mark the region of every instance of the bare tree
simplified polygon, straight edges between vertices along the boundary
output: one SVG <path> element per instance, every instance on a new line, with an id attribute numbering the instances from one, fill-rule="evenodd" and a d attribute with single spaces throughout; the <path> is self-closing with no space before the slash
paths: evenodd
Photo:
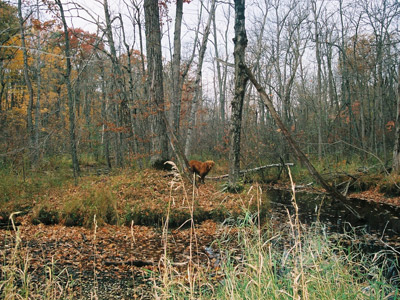
<path id="1" fill-rule="evenodd" d="M 220 61 L 221 57 L 219 51 L 219 42 L 218 36 L 219 30 L 217 30 L 216 21 L 216 15 L 215 13 L 212 20 L 213 22 L 213 37 L 214 47 L 216 62 L 217 76 L 218 88 L 219 110 L 220 132 L 224 130 L 226 115 L 225 109 L 226 103 L 226 97 L 228 70 L 227 72 L 228 64 L 221 65 Z M 223 44 L 225 51 L 225 61 L 228 61 L 228 32 L 230 24 L 230 7 L 229 5 L 226 14 L 226 20 L 227 22 L 225 30 L 221 33 Z"/>
<path id="2" fill-rule="evenodd" d="M 246 84 L 248 80 L 248 76 L 245 69 L 245 50 L 248 42 L 246 34 L 245 23 L 245 0 L 235 0 L 235 32 L 234 45 L 235 81 L 235 91 L 234 98 L 231 103 L 232 109 L 230 129 L 230 140 L 229 163 L 229 185 L 232 189 L 236 186 L 240 170 L 240 150 L 241 128 L 243 105 L 246 88 Z"/>
<path id="3" fill-rule="evenodd" d="M 151 140 L 152 146 L 151 161 L 151 165 L 155 167 L 159 167 L 169 158 L 168 149 L 168 142 L 167 131 L 165 122 L 163 78 L 163 71 L 162 60 L 161 43 L 160 20 L 159 15 L 158 0 L 145 0 L 144 3 L 146 36 L 146 46 L 147 58 L 148 82 L 150 103 L 150 107 L 152 118 L 151 126 L 152 130 L 152 136 Z"/>
<path id="4" fill-rule="evenodd" d="M 292 1 L 284 2 L 277 1 L 273 3 L 272 8 L 274 12 L 273 20 L 274 24 L 269 40 L 270 44 L 268 48 L 268 52 L 273 63 L 272 74 L 273 78 L 268 83 L 270 88 L 274 93 L 279 101 L 280 109 L 279 109 L 282 119 L 286 126 L 291 127 L 294 123 L 292 96 L 294 90 L 299 69 L 306 46 L 309 37 L 305 36 L 307 32 L 304 27 L 308 14 L 307 8 L 302 6 L 303 2 Z M 284 143 L 280 151 L 281 155 L 288 158 L 289 152 Z"/>
<path id="5" fill-rule="evenodd" d="M 75 183 L 77 183 L 77 178 L 79 175 L 80 170 L 77 152 L 75 127 L 75 105 L 73 97 L 73 93 L 71 81 L 71 69 L 72 71 L 70 52 L 70 44 L 68 28 L 65 17 L 64 10 L 61 0 L 55 0 L 58 6 L 60 11 L 60 15 L 64 30 L 65 47 L 64 54 L 65 52 L 66 65 L 65 78 L 67 86 L 68 99 L 69 115 L 69 125 L 70 145 L 71 153 L 73 168 L 73 172 L 75 180 Z"/>
<path id="6" fill-rule="evenodd" d="M 255 87 L 259 93 L 264 102 L 276 123 L 279 128 L 297 157 L 301 162 L 305 164 L 310 173 L 333 197 L 341 201 L 346 201 L 346 197 L 337 191 L 335 187 L 326 182 L 325 180 L 318 172 L 311 163 L 295 141 L 280 118 L 274 107 L 272 102 L 270 98 L 260 84 L 259 84 L 249 68 L 245 66 L 245 69 L 248 75 L 250 80 Z M 352 209 L 345 204 L 347 208 L 357 216 L 359 215 Z"/>
<path id="7" fill-rule="evenodd" d="M 110 49 L 110 56 L 112 64 L 113 72 L 113 82 L 116 88 L 119 92 L 114 96 L 119 99 L 119 104 L 115 103 L 115 119 L 118 127 L 122 127 L 124 123 L 124 119 L 126 115 L 129 115 L 128 110 L 128 103 L 126 87 L 123 81 L 123 72 L 118 59 L 117 52 L 114 40 L 112 29 L 112 22 L 109 10 L 108 0 L 104 0 L 103 5 L 106 24 L 105 31 Z M 122 132 L 116 132 L 116 161 L 117 165 L 121 167 L 123 164 L 123 157 Z"/>
<path id="8" fill-rule="evenodd" d="M 27 129 L 31 159 L 35 162 L 35 157 L 34 153 L 37 149 L 34 149 L 34 137 L 33 122 L 32 115 L 33 111 L 34 93 L 31 80 L 29 74 L 28 55 L 26 45 L 25 27 L 24 20 L 22 13 L 22 0 L 18 0 L 18 12 L 20 27 L 21 43 L 23 55 L 23 63 L 24 67 L 23 71 L 24 75 L 25 83 L 28 89 L 29 99 L 27 107 Z"/>
<path id="9" fill-rule="evenodd" d="M 181 100 L 182 96 L 181 82 L 182 80 L 180 72 L 181 60 L 181 33 L 183 10 L 183 0 L 176 0 L 176 15 L 175 19 L 174 40 L 174 51 L 171 64 L 172 64 L 172 96 L 171 100 L 172 114 L 172 127 L 175 135 L 178 135 L 180 123 Z"/>

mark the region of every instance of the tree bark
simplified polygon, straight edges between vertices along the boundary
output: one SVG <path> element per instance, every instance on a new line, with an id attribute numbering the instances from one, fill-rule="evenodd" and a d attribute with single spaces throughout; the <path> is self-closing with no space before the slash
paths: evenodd
<path id="1" fill-rule="evenodd" d="M 183 0 L 176 0 L 176 13 L 174 35 L 174 51 L 172 59 L 172 95 L 171 99 L 172 117 L 172 127 L 173 131 L 176 136 L 178 135 L 180 122 L 181 101 L 182 95 L 181 82 L 182 80 L 180 72 L 181 58 L 181 30 L 183 11 Z"/>
<path id="2" fill-rule="evenodd" d="M 63 6 L 60 0 L 56 0 L 56 4 L 57 4 L 60 10 L 60 14 L 64 29 L 65 47 L 66 65 L 66 69 L 65 78 L 67 85 L 68 102 L 69 114 L 69 127 L 70 143 L 71 153 L 73 168 L 73 174 L 75 179 L 75 183 L 77 183 L 77 179 L 80 171 L 76 144 L 75 121 L 75 106 L 73 96 L 72 86 L 70 77 L 72 68 L 71 64 L 70 51 L 70 43 L 68 31 L 68 27 L 65 18 Z"/>
<path id="3" fill-rule="evenodd" d="M 33 110 L 34 94 L 31 80 L 30 79 L 28 71 L 29 67 L 28 62 L 28 57 L 25 38 L 24 21 L 22 14 L 22 0 L 18 0 L 18 11 L 20 30 L 21 40 L 21 44 L 23 55 L 23 62 L 24 70 L 23 68 L 24 78 L 25 82 L 27 86 L 29 97 L 27 108 L 27 131 L 29 143 L 30 155 L 33 161 L 35 156 L 34 153 L 35 149 L 34 148 L 34 136 L 33 123 L 32 114 Z"/>
<path id="4" fill-rule="evenodd" d="M 230 140 L 229 163 L 229 186 L 234 188 L 236 185 L 239 177 L 240 167 L 240 147 L 243 104 L 248 76 L 246 73 L 245 64 L 245 50 L 248 42 L 245 27 L 245 0 L 235 0 L 235 25 L 234 52 L 235 74 L 235 91 L 234 98 L 231 103 L 232 111 L 230 129 Z"/>
<path id="5" fill-rule="evenodd" d="M 151 121 L 152 136 L 151 139 L 152 148 L 151 159 L 151 164 L 153 167 L 160 166 L 165 160 L 169 159 L 168 146 L 168 140 L 164 114 L 164 101 L 163 78 L 163 68 L 162 63 L 161 40 L 158 0 L 145 0 L 144 2 L 146 41 L 147 63 L 148 76 L 147 79 L 149 90 Z"/>
<path id="6" fill-rule="evenodd" d="M 395 175 L 400 173 L 400 65 L 399 63 L 398 70 L 398 76 L 397 97 L 397 109 L 396 124 L 395 139 L 394 138 L 395 145 L 394 143 L 393 158 L 392 171 Z"/>

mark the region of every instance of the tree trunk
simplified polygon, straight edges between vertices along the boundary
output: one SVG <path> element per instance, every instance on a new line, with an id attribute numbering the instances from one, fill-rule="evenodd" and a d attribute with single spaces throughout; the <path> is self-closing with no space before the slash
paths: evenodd
<path id="1" fill-rule="evenodd" d="M 181 28 L 183 12 L 183 0 L 176 0 L 176 13 L 174 35 L 174 51 L 172 59 L 172 95 L 171 99 L 172 117 L 172 128 L 175 135 L 178 135 L 179 129 L 180 120 L 181 102 L 182 95 L 181 82 L 182 80 L 180 72 L 181 58 Z"/>
<path id="2" fill-rule="evenodd" d="M 316 90 L 317 102 L 318 124 L 317 128 L 318 136 L 318 159 L 322 161 L 322 119 L 323 119 L 322 115 L 324 111 L 322 105 L 322 61 L 320 51 L 320 34 L 319 21 L 320 9 L 317 8 L 317 0 L 311 1 L 312 11 L 314 19 L 314 27 L 315 53 L 317 64 L 317 83 Z"/>
<path id="3" fill-rule="evenodd" d="M 36 71 L 37 92 L 36 97 L 35 114 L 34 137 L 35 135 L 34 142 L 34 161 L 37 162 L 40 156 L 39 152 L 40 124 L 41 114 L 40 95 L 41 97 L 41 73 L 42 63 L 40 54 L 41 48 L 41 40 L 40 29 L 37 35 L 37 48 L 39 51 L 36 58 L 36 67 L 37 73 Z M 39 5 L 39 0 L 37 0 L 36 6 L 37 12 L 37 19 L 39 20 L 40 16 Z"/>
<path id="4" fill-rule="evenodd" d="M 118 59 L 113 36 L 112 29 L 110 14 L 108 6 L 108 1 L 104 0 L 103 4 L 106 23 L 106 27 L 105 31 L 108 41 L 110 48 L 110 54 L 112 63 L 114 84 L 119 92 L 117 97 L 120 99 L 119 104 L 116 104 L 116 123 L 117 127 L 122 127 L 124 123 L 124 117 L 129 115 L 128 105 L 127 94 L 125 86 L 123 82 L 123 73 L 120 66 Z M 115 132 L 116 138 L 116 162 L 117 166 L 122 167 L 123 165 L 123 147 L 122 143 L 123 137 L 122 138 L 123 132 Z"/>
<path id="5" fill-rule="evenodd" d="M 18 0 L 18 12 L 20 29 L 21 39 L 21 44 L 23 55 L 23 63 L 24 67 L 23 71 L 24 75 L 24 79 L 28 89 L 29 99 L 27 107 L 27 131 L 29 143 L 30 155 L 32 160 L 34 160 L 34 138 L 33 121 L 32 117 L 34 97 L 33 89 L 31 81 L 29 76 L 28 69 L 29 68 L 28 61 L 28 57 L 25 38 L 24 24 L 24 20 L 22 14 L 22 0 Z"/>
<path id="6" fill-rule="evenodd" d="M 101 137 L 102 153 L 107 163 L 108 168 L 111 169 L 112 165 L 111 166 L 110 149 L 110 140 L 108 126 L 108 119 L 107 114 L 108 106 L 108 101 L 106 89 L 106 77 L 104 68 L 104 64 L 99 64 L 100 71 L 101 85 L 101 97 L 102 101 L 101 106 L 101 116 L 102 126 Z M 97 51 L 96 54 L 96 58 L 100 61 L 101 59 Z"/>
<path id="7" fill-rule="evenodd" d="M 160 24 L 158 2 L 157 0 L 144 0 L 144 6 L 145 18 L 146 46 L 148 70 L 148 82 L 150 103 L 152 137 L 151 138 L 152 149 L 151 158 L 151 165 L 154 167 L 160 166 L 165 160 L 169 159 L 168 148 L 168 140 L 164 114 L 164 101 L 163 76 Z"/>
<path id="8" fill-rule="evenodd" d="M 64 30 L 65 45 L 66 67 L 66 71 L 65 78 L 67 85 L 68 102 L 69 114 L 69 125 L 70 143 L 71 153 L 73 168 L 73 172 L 75 180 L 75 183 L 77 183 L 77 179 L 80 171 L 79 167 L 79 163 L 77 153 L 76 141 L 75 126 L 75 108 L 73 96 L 72 86 L 70 77 L 72 68 L 71 64 L 70 51 L 70 43 L 69 39 L 68 28 L 65 17 L 64 12 L 63 6 L 60 0 L 56 0 L 56 4 L 57 4 L 60 10 L 61 20 L 63 24 Z"/>
<path id="9" fill-rule="evenodd" d="M 395 138 L 394 142 L 395 142 L 394 146 L 393 155 L 393 160 L 392 171 L 395 175 L 400 173 L 400 65 L 399 63 L 398 70 L 398 76 L 397 97 L 397 110 L 396 125 Z"/>
<path id="10" fill-rule="evenodd" d="M 132 144 L 133 152 L 138 155 L 138 126 L 136 126 L 137 122 L 137 109 L 135 108 L 136 104 L 134 93 L 135 89 L 132 68 L 132 58 L 131 60 L 132 53 L 131 48 L 126 40 L 125 29 L 122 16 L 123 15 L 119 14 L 119 18 L 121 23 L 121 27 L 123 39 L 123 43 L 127 52 L 127 64 L 124 68 L 128 73 L 128 82 L 129 84 L 127 93 L 129 93 L 129 98 L 128 98 L 130 122 L 132 134 Z"/>
<path id="11" fill-rule="evenodd" d="M 233 188 L 236 186 L 240 170 L 240 151 L 241 129 L 242 115 L 246 84 L 249 79 L 245 67 L 245 50 L 248 42 L 245 27 L 245 0 L 235 0 L 235 26 L 234 51 L 235 73 L 235 91 L 234 98 L 231 103 L 232 111 L 230 129 L 230 140 L 229 163 L 229 186 Z"/>

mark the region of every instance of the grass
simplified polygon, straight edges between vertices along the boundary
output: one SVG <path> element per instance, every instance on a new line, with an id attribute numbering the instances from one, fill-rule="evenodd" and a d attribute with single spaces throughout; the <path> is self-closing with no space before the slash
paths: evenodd
<path id="1" fill-rule="evenodd" d="M 88 177 L 81 180 L 82 184 L 78 188 L 67 182 L 62 184 L 57 180 L 47 179 L 43 175 L 36 184 L 30 179 L 23 180 L 15 175 L 0 179 L 2 186 L 19 188 L 17 195 L 7 190 L 10 196 L 2 203 L 19 203 L 27 206 L 33 222 L 48 224 L 62 222 L 67 225 L 92 227 L 94 237 L 88 247 L 92 247 L 94 261 L 100 259 L 96 246 L 98 242 L 97 227 L 109 224 L 128 225 L 144 223 L 151 225 L 158 224 L 162 233 L 163 252 L 157 269 L 147 273 L 152 285 L 145 293 L 156 299 L 339 299 L 400 299 L 399 282 L 390 282 L 385 272 L 390 266 L 389 253 L 383 252 L 367 255 L 355 247 L 348 247 L 348 243 L 340 243 L 343 238 L 355 244 L 358 237 L 348 234 L 339 237 L 326 231 L 324 225 L 317 223 L 311 226 L 305 226 L 299 222 L 297 213 L 282 218 L 278 227 L 268 221 L 260 187 L 246 185 L 240 194 L 231 195 L 215 190 L 211 183 L 199 189 L 189 185 L 178 174 L 165 180 L 148 171 L 135 172 L 131 170 L 112 177 Z M 46 278 L 40 285 L 32 280 L 32 255 L 24 246 L 18 230 L 11 231 L 0 250 L 0 299 L 82 299 L 70 290 L 75 283 L 65 270 L 55 272 L 54 257 L 42 268 Z M 217 226 L 220 233 L 206 251 L 207 263 L 198 259 L 198 243 L 201 236 L 198 231 L 198 223 L 214 215 L 222 222 Z M 189 228 L 187 261 L 179 264 L 174 261 L 169 251 L 177 243 L 171 236 L 171 227 L 184 224 Z M 292 205 L 297 209 L 296 196 L 293 191 Z M 28 196 L 36 195 L 34 201 Z M 291 181 L 291 173 L 286 174 Z"/>
<path id="2" fill-rule="evenodd" d="M 41 198 L 46 196 L 45 191 L 53 189 L 60 189 L 72 180 L 68 165 L 68 160 L 52 158 L 48 158 L 43 161 L 41 165 L 32 170 L 26 171 L 23 167 L 10 165 L 0 169 L 0 216 L 7 218 L 12 212 L 21 211 L 24 213 L 28 213 L 33 209 L 35 205 Z"/>
<path id="3" fill-rule="evenodd" d="M 215 294 L 215 299 L 383 299 L 390 291 L 397 295 L 398 291 L 389 285 L 384 284 L 385 280 L 381 274 L 374 274 L 375 278 L 371 280 L 370 275 L 366 275 L 364 268 L 372 269 L 371 261 L 366 257 L 359 258 L 357 253 L 347 253 L 346 249 L 332 243 L 330 239 L 321 235 L 318 225 L 309 229 L 302 229 L 301 236 L 289 235 L 285 238 L 285 245 L 281 245 L 283 236 L 279 232 L 271 237 L 271 233 L 267 234 L 259 239 L 257 231 L 254 226 L 250 232 L 242 233 L 241 248 L 243 259 L 238 261 L 228 255 L 224 267 L 224 279 Z"/>
<path id="4" fill-rule="evenodd" d="M 293 216 L 288 214 L 288 227 L 281 227 L 279 231 L 259 222 L 261 218 L 259 209 L 255 216 L 248 211 L 244 218 L 238 219 L 231 229 L 238 233 L 233 236 L 228 234 L 215 241 L 219 254 L 218 263 L 210 264 L 207 269 L 199 267 L 196 273 L 192 275 L 191 268 L 196 262 L 189 261 L 185 278 L 180 274 L 175 274 L 171 265 L 166 266 L 162 278 L 162 284 L 157 291 L 158 299 L 314 299 L 318 300 L 325 299 L 397 299 L 400 295 L 399 288 L 388 281 L 383 274 L 384 265 L 378 264 L 376 258 L 357 251 L 350 251 L 326 232 L 323 224 L 317 223 L 310 227 L 303 226 L 299 221 L 297 213 Z M 293 204 L 297 210 L 295 195 L 293 194 Z M 225 228 L 225 232 L 232 231 Z"/>
<path id="5" fill-rule="evenodd" d="M 182 268 L 177 267 L 169 257 L 167 244 L 174 242 L 169 239 L 167 220 L 163 228 L 164 252 L 159 271 L 150 273 L 153 286 L 149 294 L 156 299 L 327 299 L 388 299 L 389 294 L 395 299 L 400 298 L 398 287 L 391 285 L 384 276 L 382 267 L 371 257 L 340 245 L 335 238 L 326 233 L 322 224 L 316 224 L 308 228 L 298 223 L 296 216 L 288 216 L 282 223 L 287 225 L 278 229 L 258 223 L 259 215 L 249 213 L 230 225 L 220 225 L 225 234 L 215 240 L 209 263 L 205 265 L 199 264 L 193 256 L 189 255 L 187 264 Z M 78 299 L 73 293 L 69 294 L 69 286 L 74 285 L 72 280 L 65 281 L 65 277 L 55 274 L 51 263 L 45 266 L 46 279 L 40 287 L 32 282 L 30 263 L 31 255 L 23 247 L 17 230 L 11 255 L 6 257 L 2 252 L 3 262 L 0 268 L 0 299 Z M 190 237 L 192 253 L 196 252 L 196 227 L 192 218 L 190 222 L 193 233 Z M 95 240 L 92 246 L 94 255 L 96 245 Z M 193 197 L 189 196 L 188 201 L 193 201 Z M 97 225 L 93 229 L 95 237 Z"/>

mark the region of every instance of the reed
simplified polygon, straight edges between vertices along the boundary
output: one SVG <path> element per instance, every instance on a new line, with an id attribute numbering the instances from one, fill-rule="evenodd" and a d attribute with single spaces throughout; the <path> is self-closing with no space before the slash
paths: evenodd
<path id="1" fill-rule="evenodd" d="M 296 199 L 295 186 L 289 169 L 288 172 L 292 186 L 292 205 L 296 209 L 279 220 L 279 225 L 269 222 L 262 203 L 262 188 L 256 184 L 249 188 L 248 193 L 241 193 L 237 203 L 242 203 L 242 212 L 238 217 L 219 224 L 218 232 L 212 244 L 206 250 L 215 259 L 205 264 L 198 253 L 204 253 L 204 249 L 199 249 L 200 237 L 195 219 L 196 201 L 198 197 L 198 189 L 193 185 L 190 193 L 177 169 L 174 169 L 174 175 L 169 184 L 169 199 L 163 222 L 162 233 L 163 251 L 159 264 L 148 272 L 152 285 L 151 290 L 143 290 L 143 295 L 156 299 L 327 299 L 400 299 L 399 278 L 388 277 L 385 273 L 388 264 L 392 263 L 389 251 L 382 251 L 368 255 L 340 241 L 344 239 L 355 242 L 357 238 L 350 233 L 343 235 L 329 233 L 323 223 L 316 223 L 311 226 L 306 226 L 300 222 Z M 74 294 L 71 287 L 75 284 L 65 270 L 55 272 L 55 263 L 54 258 L 44 268 L 46 279 L 39 283 L 33 279 L 31 260 L 32 256 L 24 246 L 18 229 L 14 225 L 0 249 L 0 299 L 83 299 L 83 295 Z M 181 227 L 173 230 L 189 230 L 187 247 L 183 251 L 186 256 L 186 261 L 175 261 L 170 252 L 175 243 L 169 227 L 171 214 L 177 202 L 187 210 L 188 218 Z M 99 289 L 101 283 L 97 275 L 99 271 L 96 263 L 101 257 L 98 250 L 98 222 L 106 219 L 93 210 L 93 236 L 91 244 L 93 255 L 93 287 L 90 291 L 93 299 L 100 298 Z M 133 252 L 136 242 L 133 232 L 134 223 L 131 221 L 131 247 Z M 97 193 L 95 198 L 102 203 L 110 199 Z M 136 289 L 134 275 L 132 270 L 132 286 Z M 13 225 L 15 214 L 11 214 L 11 221 Z M 135 295 L 140 295 L 141 291 L 137 290 Z"/>

